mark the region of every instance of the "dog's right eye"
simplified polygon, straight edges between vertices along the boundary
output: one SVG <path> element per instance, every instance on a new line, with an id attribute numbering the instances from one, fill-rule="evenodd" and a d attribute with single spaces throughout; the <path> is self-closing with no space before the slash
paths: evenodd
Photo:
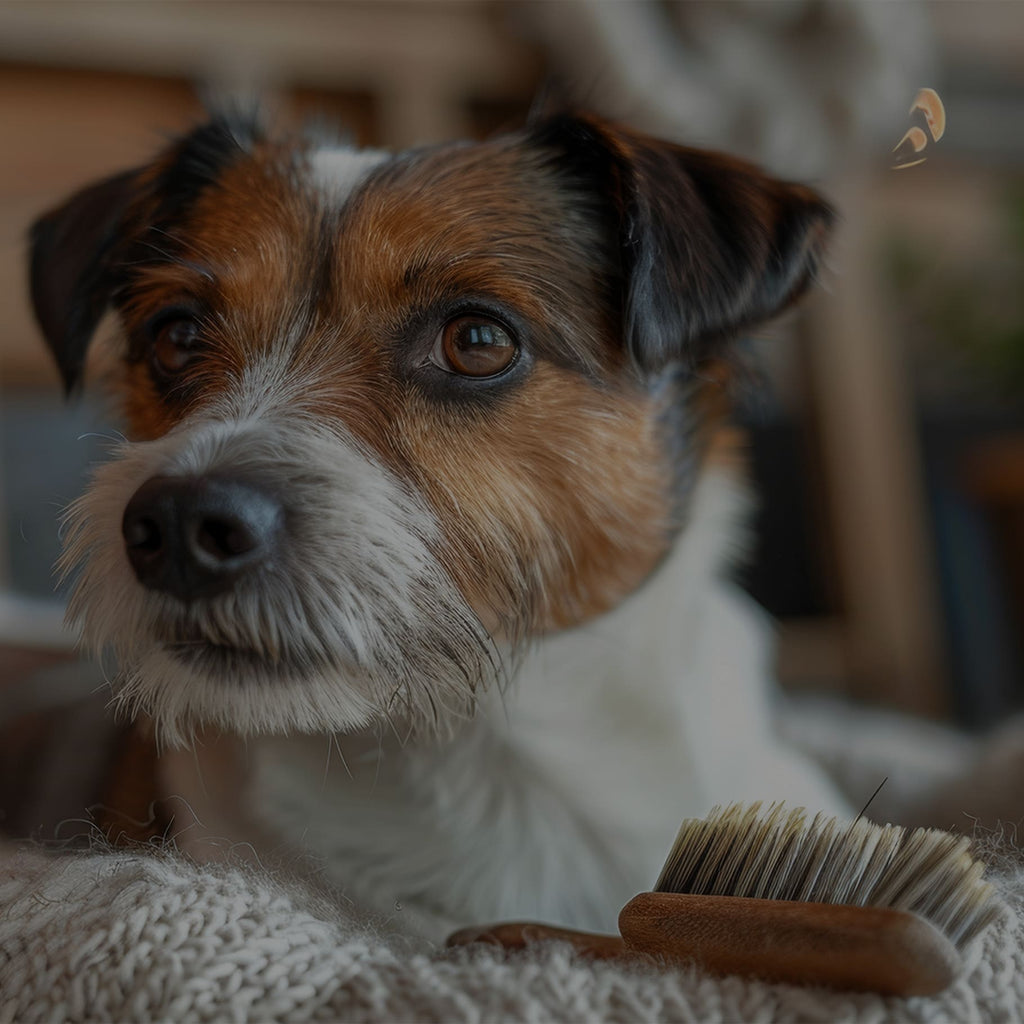
<path id="1" fill-rule="evenodd" d="M 161 322 L 155 327 L 152 348 L 152 359 L 155 369 L 163 376 L 172 376 L 179 373 L 200 355 L 199 340 L 200 335 L 198 323 L 190 317 L 176 317 Z"/>
<path id="2" fill-rule="evenodd" d="M 463 377 L 480 378 L 497 377 L 510 368 L 519 357 L 520 349 L 510 331 L 489 316 L 463 315 L 449 321 L 438 334 L 430 360 L 440 368 Z"/>

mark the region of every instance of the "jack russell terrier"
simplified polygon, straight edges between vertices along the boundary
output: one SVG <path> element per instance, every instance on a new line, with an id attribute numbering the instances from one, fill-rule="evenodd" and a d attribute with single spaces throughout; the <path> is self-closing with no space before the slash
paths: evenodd
<path id="1" fill-rule="evenodd" d="M 80 381 L 91 339 L 108 310 L 118 323 L 106 350 L 130 437 L 67 515 L 65 569 L 78 575 L 68 614 L 90 648 L 115 657 L 114 700 L 138 724 L 116 780 L 150 816 L 146 826 L 201 858 L 244 846 L 264 855 L 300 851 L 358 903 L 427 934 L 499 918 L 527 917 L 579 928 L 612 929 L 620 906 L 652 882 L 682 819 L 723 801 L 774 798 L 835 810 L 842 801 L 815 768 L 773 739 L 769 627 L 727 576 L 741 545 L 746 504 L 738 442 L 724 420 L 731 341 L 793 302 L 813 280 L 834 215 L 814 190 L 773 179 L 741 160 L 664 142 L 590 116 L 563 112 L 482 143 L 445 144 L 394 154 L 269 135 L 252 119 L 216 116 L 145 165 L 90 186 L 41 218 L 31 230 L 31 288 L 36 315 L 69 390 Z"/>

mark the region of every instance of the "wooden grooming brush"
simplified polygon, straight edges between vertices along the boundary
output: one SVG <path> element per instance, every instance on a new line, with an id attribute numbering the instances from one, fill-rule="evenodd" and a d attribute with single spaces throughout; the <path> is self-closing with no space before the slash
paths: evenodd
<path id="1" fill-rule="evenodd" d="M 963 966 L 962 952 L 982 930 L 1008 912 L 992 886 L 983 879 L 984 865 L 969 854 L 970 839 L 938 830 L 879 826 L 862 819 L 847 823 L 820 813 L 808 823 L 807 811 L 777 803 L 765 809 L 759 804 L 715 808 L 707 818 L 685 820 L 653 891 L 635 896 L 619 913 L 620 936 L 594 934 L 536 924 L 506 924 L 454 933 L 449 945 L 487 939 L 515 949 L 542 938 L 566 940 L 584 954 L 605 958 L 647 955 L 670 960 L 691 960 L 714 972 L 752 975 L 769 980 L 873 991 L 902 996 L 933 994 L 950 985 Z"/>

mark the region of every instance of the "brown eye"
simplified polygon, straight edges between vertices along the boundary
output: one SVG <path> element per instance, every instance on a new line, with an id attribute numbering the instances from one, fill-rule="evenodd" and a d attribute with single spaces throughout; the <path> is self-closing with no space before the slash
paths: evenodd
<path id="1" fill-rule="evenodd" d="M 199 355 L 199 327 L 194 319 L 182 317 L 166 321 L 158 327 L 153 341 L 152 356 L 154 366 L 162 375 L 173 375 L 179 373 Z"/>
<path id="2" fill-rule="evenodd" d="M 431 356 L 432 360 L 443 369 L 468 377 L 481 378 L 496 376 L 510 367 L 515 361 L 519 353 L 519 348 L 510 332 L 497 322 L 481 316 L 463 316 L 448 322 L 439 334 Z"/>

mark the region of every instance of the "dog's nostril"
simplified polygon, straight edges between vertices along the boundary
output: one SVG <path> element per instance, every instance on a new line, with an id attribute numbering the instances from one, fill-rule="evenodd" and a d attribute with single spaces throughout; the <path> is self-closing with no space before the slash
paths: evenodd
<path id="1" fill-rule="evenodd" d="M 123 534 L 126 545 L 129 549 L 152 552 L 158 551 L 162 545 L 161 530 L 154 519 L 146 517 L 136 517 L 132 518 L 126 518 L 123 527 Z"/>
<path id="2" fill-rule="evenodd" d="M 201 522 L 196 538 L 197 545 L 210 555 L 218 559 L 228 559 L 249 553 L 259 547 L 259 538 L 244 523 L 208 518 Z"/>

